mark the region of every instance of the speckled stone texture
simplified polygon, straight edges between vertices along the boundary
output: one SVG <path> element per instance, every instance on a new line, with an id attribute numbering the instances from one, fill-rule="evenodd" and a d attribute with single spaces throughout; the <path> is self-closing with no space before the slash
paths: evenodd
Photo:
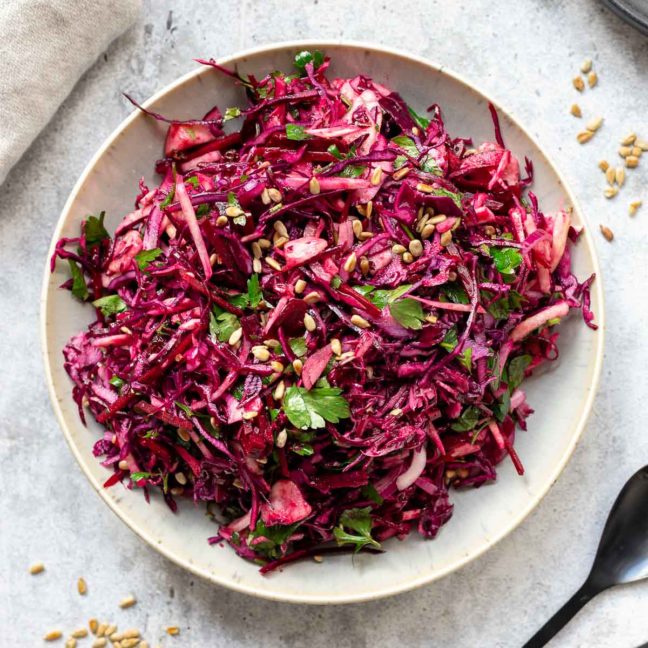
<path id="1" fill-rule="evenodd" d="M 46 630 L 59 627 L 68 631 L 94 616 L 145 630 L 153 645 L 205 647 L 236 646 L 336 646 L 518 646 L 578 587 L 587 574 L 607 512 L 625 479 L 648 460 L 644 403 L 648 395 L 647 305 L 646 300 L 648 203 L 633 220 L 626 214 L 629 201 L 648 197 L 646 165 L 631 174 L 620 196 L 608 202 L 603 197 L 604 180 L 595 163 L 604 156 L 615 162 L 619 137 L 633 128 L 648 136 L 645 116 L 648 103 L 648 41 L 592 0 L 509 0 L 365 2 L 361 0 L 311 1 L 166 2 L 149 0 L 137 25 L 112 46 L 83 78 L 3 186 L 0 207 L 1 384 L 0 395 L 0 644 L 7 646 L 37 646 Z M 596 235 L 604 276 L 608 322 L 607 346 L 601 386 L 587 430 L 566 470 L 535 512 L 505 540 L 477 561 L 439 582 L 389 600 L 341 607 L 304 607 L 260 601 L 195 580 L 139 541 L 96 497 L 77 466 L 54 419 L 43 380 L 38 327 L 40 286 L 49 238 L 66 197 L 91 155 L 132 108 L 119 94 L 125 90 L 143 99 L 192 67 L 194 56 L 219 56 L 259 44 L 296 38 L 358 39 L 393 46 L 430 58 L 463 74 L 508 107 L 536 135 L 565 172 L 594 228 L 606 223 L 617 235 L 611 245 Z M 648 640 L 648 582 L 610 590 L 584 609 L 552 645 L 630 648 Z M 578 99 L 586 116 L 604 115 L 606 123 L 591 143 L 580 147 L 574 137 L 580 125 L 569 113 L 569 105 Z M 591 56 L 600 78 L 599 87 L 578 97 L 570 82 L 584 56 Z M 127 611 L 118 610 L 118 601 L 132 591 L 139 603 Z M 26 573 L 29 563 L 43 560 L 48 570 L 37 577 Z M 87 597 L 76 594 L 76 578 L 82 574 L 88 581 Z M 170 623 L 181 627 L 180 637 L 165 637 L 163 630 Z"/>

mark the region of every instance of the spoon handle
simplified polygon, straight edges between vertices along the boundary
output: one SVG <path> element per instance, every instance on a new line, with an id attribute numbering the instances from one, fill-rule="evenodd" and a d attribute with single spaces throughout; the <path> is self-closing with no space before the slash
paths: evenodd
<path id="1" fill-rule="evenodd" d="M 579 610 L 603 589 L 592 585 L 588 580 L 579 589 L 542 627 L 522 648 L 542 648 L 577 614 Z"/>

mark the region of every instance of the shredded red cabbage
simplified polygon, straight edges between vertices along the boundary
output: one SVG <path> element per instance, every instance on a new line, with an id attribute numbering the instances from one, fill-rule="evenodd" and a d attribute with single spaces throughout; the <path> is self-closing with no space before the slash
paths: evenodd
<path id="1" fill-rule="evenodd" d="M 72 277 L 62 286 L 96 307 L 96 320 L 66 344 L 64 358 L 82 420 L 86 409 L 105 429 L 93 452 L 112 473 L 105 486 L 122 481 L 128 489 L 159 490 L 173 511 L 179 496 L 216 505 L 220 528 L 210 542 L 227 541 L 242 557 L 262 561 L 264 572 L 302 557 L 346 549 L 377 551 L 389 537 L 405 538 L 412 529 L 432 539 L 453 514 L 448 488 L 476 487 L 496 479 L 495 466 L 508 455 L 521 475 L 523 464 L 514 449 L 515 429 L 532 413 L 520 384 L 540 365 L 558 356 L 556 324 L 576 307 L 594 329 L 589 303 L 591 277 L 581 284 L 571 271 L 569 246 L 579 237 L 567 209 L 543 214 L 528 187 L 533 167 L 526 162 L 527 178 L 521 179 L 518 161 L 504 146 L 494 110 L 497 139 L 472 148 L 469 140 L 448 135 L 436 104 L 422 118 L 397 93 L 364 76 L 329 79 L 329 60 L 317 52 L 300 52 L 295 59 L 297 73 L 242 79 L 251 101 L 246 109 L 211 110 L 204 118 L 188 121 L 170 120 L 164 158 L 155 165 L 163 180 L 153 189 L 141 182 L 134 211 L 126 215 L 111 238 L 100 217 L 87 217 L 78 238 L 60 240 L 53 259 L 68 259 Z M 241 129 L 225 134 L 223 123 L 237 119 Z"/>

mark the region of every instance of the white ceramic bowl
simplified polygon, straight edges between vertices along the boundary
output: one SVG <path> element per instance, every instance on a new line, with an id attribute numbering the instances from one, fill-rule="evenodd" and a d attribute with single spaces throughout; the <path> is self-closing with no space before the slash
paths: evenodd
<path id="1" fill-rule="evenodd" d="M 361 601 L 387 596 L 428 583 L 465 565 L 514 529 L 538 503 L 562 470 L 582 432 L 591 407 L 601 368 L 603 337 L 603 300 L 599 269 L 590 235 L 587 228 L 572 257 L 577 274 L 582 278 L 595 271 L 599 277 L 593 286 L 592 305 L 601 329 L 593 333 L 575 315 L 561 326 L 561 357 L 544 376 L 528 382 L 529 400 L 537 412 L 529 420 L 529 431 L 518 433 L 516 448 L 526 467 L 525 476 L 519 477 L 508 460 L 499 465 L 497 484 L 451 495 L 456 507 L 452 518 L 434 541 L 425 541 L 413 534 L 405 542 L 389 541 L 385 555 L 327 558 L 323 564 L 304 562 L 269 576 L 261 576 L 256 566 L 237 557 L 229 547 L 209 547 L 205 538 L 215 533 L 215 526 L 205 515 L 203 508 L 186 503 L 175 516 L 157 496 L 148 505 L 140 493 L 117 486 L 105 491 L 101 485 L 109 474 L 90 453 L 100 427 L 93 421 L 83 427 L 71 396 L 71 384 L 62 366 L 61 350 L 69 337 L 89 322 L 90 312 L 58 287 L 68 276 L 62 263 L 53 275 L 46 271 L 42 296 L 42 336 L 46 373 L 53 405 L 69 446 L 94 489 L 130 528 L 159 552 L 197 575 L 235 590 L 277 600 L 311 603 L 337 603 Z M 260 47 L 220 61 L 224 65 L 260 76 L 274 69 L 290 69 L 295 51 L 318 48 L 333 57 L 332 74 L 350 76 L 363 73 L 396 90 L 419 112 L 435 101 L 442 106 L 449 133 L 473 137 L 476 142 L 493 139 L 493 128 L 487 105 L 489 99 L 459 76 L 417 57 L 363 44 L 315 43 L 300 42 Z M 131 207 L 140 175 L 151 181 L 154 161 L 161 156 L 164 127 L 136 110 L 117 128 L 86 167 L 65 205 L 52 240 L 52 249 L 58 237 L 77 235 L 80 222 L 85 214 L 106 210 L 110 230 Z M 224 107 L 244 104 L 244 94 L 228 78 L 209 68 L 196 69 L 155 95 L 144 105 L 166 115 L 185 119 L 205 113 L 214 104 Z M 584 223 L 576 201 L 541 147 L 505 110 L 499 108 L 505 142 L 521 158 L 526 155 L 535 163 L 534 189 L 544 209 L 553 209 L 564 203 L 573 205 L 575 223 Z"/>

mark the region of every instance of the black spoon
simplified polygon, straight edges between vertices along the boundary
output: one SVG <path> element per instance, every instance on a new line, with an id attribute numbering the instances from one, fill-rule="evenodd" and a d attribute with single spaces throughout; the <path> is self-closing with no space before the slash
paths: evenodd
<path id="1" fill-rule="evenodd" d="M 618 496 L 608 517 L 591 571 L 585 582 L 566 604 L 525 644 L 523 648 L 540 648 L 548 643 L 576 614 L 580 609 L 596 595 L 612 586 L 637 581 L 648 577 L 648 466 L 644 466 L 629 479 Z"/>

